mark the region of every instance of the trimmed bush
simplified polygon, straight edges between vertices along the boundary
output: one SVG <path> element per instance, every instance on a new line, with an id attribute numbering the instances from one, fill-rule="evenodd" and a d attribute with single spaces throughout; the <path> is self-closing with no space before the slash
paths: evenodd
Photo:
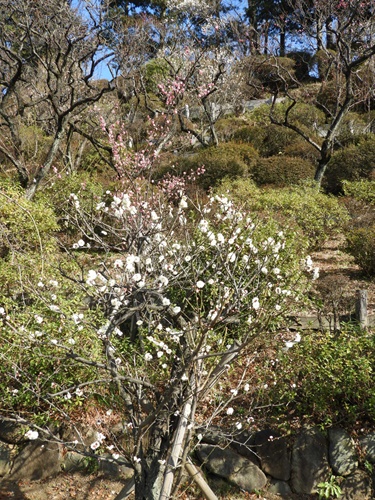
<path id="1" fill-rule="evenodd" d="M 297 140 L 291 144 L 285 147 L 284 152 L 287 156 L 302 158 L 311 162 L 315 165 L 320 156 L 320 155 L 316 148 L 315 148 L 306 141 L 302 139 Z"/>
<path id="2" fill-rule="evenodd" d="M 294 74 L 295 62 L 292 58 L 286 57 L 271 57 L 267 55 L 265 56 L 251 56 L 248 60 L 248 72 L 250 76 L 255 82 L 254 86 L 258 85 L 261 89 L 266 88 L 273 91 L 277 89 L 284 89 L 286 85 L 292 83 L 294 79 Z"/>
<path id="3" fill-rule="evenodd" d="M 357 146 L 353 144 L 335 153 L 328 164 L 324 181 L 324 186 L 329 193 L 339 194 L 343 192 L 342 182 L 345 180 L 353 181 L 357 181 L 361 179 L 370 179 L 374 173 L 375 169 L 375 138 L 372 134 L 363 138 Z"/>
<path id="4" fill-rule="evenodd" d="M 315 168 L 314 164 L 308 160 L 289 156 L 278 155 L 265 158 L 259 158 L 255 166 L 252 171 L 252 177 L 258 185 L 269 185 L 271 184 L 278 187 L 287 186 L 291 184 L 296 184 L 302 180 L 310 179 L 314 177 Z"/>
<path id="5" fill-rule="evenodd" d="M 375 224 L 369 227 L 362 227 L 353 229 L 346 234 L 346 251 L 353 256 L 356 264 L 360 267 L 363 272 L 369 276 L 375 276 Z"/>
<path id="6" fill-rule="evenodd" d="M 268 373 L 268 391 L 269 403 L 278 406 L 283 402 L 288 405 L 288 410 L 297 418 L 325 425 L 330 425 L 342 422 L 353 424 L 359 419 L 375 421 L 375 397 L 373 389 L 373 374 L 375 367 L 375 344 L 374 337 L 361 330 L 348 327 L 338 335 L 327 333 L 304 333 L 300 343 L 296 343 L 291 349 L 277 353 L 277 359 L 268 363 L 268 369 L 262 365 L 262 375 Z M 280 411 L 285 415 L 285 408 L 282 404 Z M 274 406 L 272 412 L 278 411 Z"/>
<path id="7" fill-rule="evenodd" d="M 257 188 L 251 180 L 236 180 L 232 182 L 228 180 L 221 185 L 219 191 L 223 193 L 230 192 L 232 198 L 245 205 L 250 211 L 254 211 L 275 217 L 286 225 L 292 225 L 302 235 L 308 239 L 310 249 L 318 248 L 329 238 L 342 231 L 343 226 L 347 223 L 349 218 L 346 209 L 336 198 L 317 191 L 315 187 L 308 184 L 284 188 L 266 190 Z"/>
<path id="8" fill-rule="evenodd" d="M 179 158 L 175 165 L 170 165 L 160 169 L 158 173 L 158 178 L 169 172 L 175 175 L 185 172 L 195 171 L 204 165 L 205 173 L 197 178 L 197 184 L 205 189 L 210 188 L 226 177 L 233 179 L 241 177 L 247 176 L 252 169 L 257 159 L 258 155 L 257 151 L 251 146 L 246 144 L 226 143 L 222 143 L 217 146 L 204 149 L 190 156 Z"/>
<path id="9" fill-rule="evenodd" d="M 259 152 L 260 156 L 267 157 L 276 155 L 280 153 L 284 153 L 286 147 L 293 145 L 296 141 L 300 140 L 298 134 L 291 130 L 286 128 L 271 124 L 266 127 L 254 126 L 253 127 L 249 126 L 243 127 L 233 134 L 233 140 L 240 141 L 252 144 Z"/>
<path id="10" fill-rule="evenodd" d="M 343 188 L 345 195 L 351 196 L 358 200 L 366 203 L 375 204 L 375 181 L 362 180 L 354 182 L 347 181 L 343 181 Z"/>
<path id="11" fill-rule="evenodd" d="M 334 77 L 335 73 L 335 66 L 333 62 L 336 58 L 336 52 L 330 49 L 318 50 L 315 54 L 312 59 L 312 64 L 316 64 L 319 74 L 319 79 L 322 81 L 330 80 Z"/>

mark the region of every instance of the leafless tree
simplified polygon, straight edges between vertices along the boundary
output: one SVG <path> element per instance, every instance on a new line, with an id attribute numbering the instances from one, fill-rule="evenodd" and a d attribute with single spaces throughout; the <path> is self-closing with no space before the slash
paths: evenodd
<path id="1" fill-rule="evenodd" d="M 375 27 L 374 6 L 372 1 L 347 0 L 338 1 L 304 0 L 292 1 L 295 8 L 295 15 L 300 26 L 302 35 L 313 44 L 313 49 L 320 52 L 319 56 L 326 62 L 319 68 L 320 92 L 324 91 L 327 85 L 327 80 L 331 80 L 330 84 L 334 101 L 333 105 L 329 106 L 323 101 L 318 99 L 319 93 L 316 93 L 315 104 L 322 108 L 327 116 L 328 126 L 324 137 L 320 138 L 309 131 L 298 126 L 291 117 L 292 111 L 301 101 L 300 95 L 294 89 L 300 87 L 300 83 L 294 77 L 289 79 L 283 77 L 278 62 L 274 58 L 274 65 L 275 71 L 284 82 L 283 88 L 278 87 L 274 92 L 274 96 L 285 95 L 290 101 L 282 118 L 276 113 L 275 100 L 271 110 L 271 120 L 274 124 L 288 128 L 296 132 L 318 151 L 320 155 L 315 175 L 315 180 L 320 186 L 336 143 L 336 139 L 345 118 L 352 108 L 365 100 L 374 100 L 373 88 L 367 88 L 364 96 L 363 79 L 363 73 L 367 74 L 374 62 L 375 54 L 375 42 L 374 33 Z M 325 33 L 326 45 L 322 44 L 322 38 Z M 322 26 L 326 27 L 322 36 Z"/>
<path id="2" fill-rule="evenodd" d="M 79 14 L 66 3 L 55 0 L 50 2 L 19 0 L 10 3 L 6 0 L 0 0 L 0 34 L 0 128 L 1 132 L 0 153 L 16 171 L 21 185 L 25 188 L 27 197 L 32 198 L 39 186 L 50 170 L 57 156 L 70 122 L 77 117 L 89 106 L 98 101 L 111 88 L 108 84 L 100 87 L 95 84 L 95 72 L 99 65 L 110 58 L 111 54 L 104 46 L 104 28 L 101 22 L 100 13 L 92 10 L 88 3 L 81 4 Z M 22 136 L 22 127 L 31 121 L 48 137 L 48 145 L 40 163 L 31 168 L 28 163 Z"/>

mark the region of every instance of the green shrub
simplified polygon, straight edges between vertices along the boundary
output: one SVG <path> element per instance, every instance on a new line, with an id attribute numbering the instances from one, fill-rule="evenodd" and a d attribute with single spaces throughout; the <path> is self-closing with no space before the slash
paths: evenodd
<path id="1" fill-rule="evenodd" d="M 302 180 L 311 179 L 313 178 L 315 170 L 314 164 L 308 160 L 279 154 L 281 155 L 273 156 L 266 158 L 259 158 L 256 163 L 252 171 L 252 177 L 258 185 L 272 184 L 272 185 L 280 187 L 298 183 Z"/>
<path id="2" fill-rule="evenodd" d="M 237 133 L 242 129 L 248 127 L 245 118 L 242 116 L 238 117 L 230 116 L 231 117 L 226 116 L 226 117 L 219 119 L 216 123 L 215 128 L 221 143 L 222 142 L 228 142 L 233 141 Z M 240 139 L 234 142 L 252 142 L 250 141 L 245 141 Z"/>
<path id="3" fill-rule="evenodd" d="M 319 79 L 323 81 L 330 80 L 334 77 L 335 71 L 335 66 L 333 62 L 336 58 L 336 52 L 330 49 L 326 50 L 318 50 L 315 54 L 312 59 L 312 63 L 317 65 L 317 67 L 319 74 Z"/>
<path id="4" fill-rule="evenodd" d="M 233 141 L 238 142 L 250 143 L 251 145 L 259 151 L 261 150 L 263 144 L 268 136 L 266 127 L 264 127 L 253 125 L 254 126 L 249 125 L 245 125 L 236 130 L 235 130 L 232 137 Z"/>
<path id="5" fill-rule="evenodd" d="M 327 333 L 304 333 L 300 343 L 296 343 L 293 347 L 287 350 L 281 350 L 277 355 L 277 363 L 269 363 L 269 372 L 276 385 L 269 384 L 269 395 L 271 402 L 279 405 L 281 401 L 288 405 L 288 409 L 298 418 L 327 425 L 343 422 L 347 424 L 352 424 L 361 419 L 375 421 L 375 398 L 373 390 L 373 372 L 375 368 L 375 343 L 374 336 L 358 329 L 352 329 L 348 327 L 338 335 Z M 286 410 L 281 405 L 281 412 Z"/>
<path id="6" fill-rule="evenodd" d="M 339 132 L 337 136 L 337 142 L 342 146 L 348 146 L 352 144 L 358 145 L 363 137 L 364 132 L 366 128 L 366 115 L 362 115 L 358 113 L 350 112 L 344 118 L 341 123 Z"/>
<path id="7" fill-rule="evenodd" d="M 351 196 L 358 200 L 362 201 L 366 203 L 375 204 L 375 181 L 362 180 L 360 181 L 356 181 L 352 182 L 348 181 L 343 181 L 342 186 L 343 184 L 344 195 Z"/>
<path id="8" fill-rule="evenodd" d="M 205 173 L 197 178 L 197 184 L 205 189 L 207 189 L 215 185 L 225 177 L 234 178 L 246 176 L 251 170 L 258 156 L 258 154 L 252 146 L 246 144 L 226 143 L 222 143 L 217 146 L 204 149 L 190 156 L 179 158 L 177 163 L 173 166 L 173 170 L 167 166 L 159 170 L 158 175 L 160 176 L 168 172 L 175 174 L 179 174 L 186 172 L 195 171 L 204 165 Z"/>
<path id="9" fill-rule="evenodd" d="M 302 102 L 299 102 L 292 108 L 288 116 L 290 123 L 297 125 L 306 127 L 311 130 L 314 124 L 316 128 L 316 126 L 322 126 L 325 122 L 325 116 L 324 112 L 319 109 L 315 106 L 311 104 L 306 104 Z"/>
<path id="10" fill-rule="evenodd" d="M 315 187 L 307 184 L 285 188 L 262 190 L 256 187 L 252 181 L 248 180 L 224 181 L 219 188 L 220 192 L 230 192 L 233 199 L 245 205 L 249 210 L 272 215 L 290 225 L 294 225 L 296 229 L 308 239 L 310 248 L 316 248 L 329 238 L 342 231 L 342 227 L 347 223 L 349 217 L 345 208 L 336 198 L 317 191 Z"/>
<path id="11" fill-rule="evenodd" d="M 375 159 L 375 138 L 372 134 L 363 138 L 357 146 L 353 144 L 335 153 L 328 164 L 324 181 L 324 186 L 328 192 L 337 194 L 342 192 L 342 183 L 344 180 L 353 181 L 357 181 L 361 179 L 370 179 L 374 173 Z"/>
<path id="12" fill-rule="evenodd" d="M 56 180 L 49 185 L 45 186 L 43 190 L 37 193 L 37 199 L 45 200 L 55 211 L 59 217 L 67 205 L 69 198 L 72 193 L 79 196 L 82 209 L 86 209 L 90 208 L 95 204 L 97 199 L 103 194 L 105 187 L 98 174 L 93 174 L 81 172 L 74 172 L 68 175 L 63 174 L 61 178 Z M 107 180 L 107 186 L 109 184 Z"/>
<path id="13" fill-rule="evenodd" d="M 305 81 L 310 79 L 309 72 L 311 59 L 312 57 L 310 53 L 306 51 L 296 51 L 292 52 L 288 52 L 287 57 L 295 61 L 294 69 L 297 80 L 301 81 Z"/>
<path id="14" fill-rule="evenodd" d="M 369 227 L 361 227 L 353 229 L 346 234 L 346 251 L 353 256 L 355 262 L 362 270 L 366 274 L 370 276 L 375 276 L 375 224 Z"/>
<path id="15" fill-rule="evenodd" d="M 259 152 L 260 156 L 265 157 L 273 156 L 285 152 L 285 148 L 293 144 L 299 140 L 299 136 L 293 131 L 286 128 L 271 124 L 265 127 L 257 126 L 249 126 L 243 127 L 236 132 L 233 136 L 233 141 L 240 141 L 252 144 Z"/>
<path id="16" fill-rule="evenodd" d="M 288 145 L 284 148 L 284 152 L 286 156 L 296 157 L 308 160 L 315 165 L 320 156 L 320 155 L 316 148 L 315 148 L 306 141 L 301 138 Z"/>
<path id="17" fill-rule="evenodd" d="M 277 89 L 284 89 L 286 85 L 292 83 L 294 78 L 294 72 L 295 62 L 292 58 L 284 57 L 254 56 L 251 56 L 248 67 L 251 78 L 255 81 L 254 86 L 258 85 L 261 88 L 269 89 L 273 91 Z"/>
<path id="18" fill-rule="evenodd" d="M 68 282 L 64 282 L 59 274 L 51 273 L 42 277 L 38 276 L 39 284 L 33 292 L 28 285 L 28 300 L 26 304 L 18 299 L 1 302 L 7 312 L 7 321 L 0 323 L 0 376 L 3 384 L 2 399 L 2 410 L 24 416 L 34 415 L 37 420 L 58 418 L 57 405 L 61 405 L 66 409 L 72 410 L 81 405 L 83 400 L 75 393 L 75 388 L 83 383 L 100 378 L 98 368 L 85 364 L 77 363 L 74 359 L 66 355 L 73 345 L 76 353 L 94 362 L 98 360 L 101 352 L 101 343 L 95 327 L 102 318 L 100 311 L 84 309 L 85 294 L 72 287 Z M 84 388 L 85 397 L 102 391 L 99 383 Z M 56 344 L 66 346 L 56 355 Z M 65 388 L 69 388 L 70 395 L 66 396 L 68 391 L 56 396 Z M 22 325 L 16 329 L 13 325 Z"/>
<path id="19" fill-rule="evenodd" d="M 142 71 L 146 88 L 149 92 L 158 93 L 158 85 L 167 81 L 170 72 L 170 68 L 168 64 L 165 59 L 161 58 L 154 58 L 149 61 L 142 67 Z"/>

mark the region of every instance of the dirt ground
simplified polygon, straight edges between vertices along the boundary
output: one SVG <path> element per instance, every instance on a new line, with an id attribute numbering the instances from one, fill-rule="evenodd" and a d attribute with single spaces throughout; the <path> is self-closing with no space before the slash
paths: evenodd
<path id="1" fill-rule="evenodd" d="M 320 276 L 316 283 L 318 287 L 324 288 L 326 292 L 331 293 L 331 298 L 341 299 L 343 310 L 347 302 L 350 308 L 355 300 L 356 290 L 367 290 L 368 296 L 368 315 L 375 315 L 375 279 L 364 276 L 352 257 L 343 251 L 344 237 L 340 236 L 327 242 L 320 251 L 311 254 L 314 266 L 320 267 Z"/>
<path id="2" fill-rule="evenodd" d="M 13 483 L 3 480 L 0 484 L 0 500 L 74 500 L 114 500 L 125 484 L 120 481 L 111 479 L 103 475 L 97 474 L 87 475 L 78 473 L 74 474 L 69 474 L 61 473 L 56 477 L 41 481 L 21 481 L 17 483 Z"/>

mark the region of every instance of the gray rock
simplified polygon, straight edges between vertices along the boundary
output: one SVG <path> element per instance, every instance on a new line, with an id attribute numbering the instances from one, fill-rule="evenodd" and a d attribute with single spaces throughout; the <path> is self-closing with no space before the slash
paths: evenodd
<path id="1" fill-rule="evenodd" d="M 117 460 L 113 459 L 112 455 L 108 454 L 100 457 L 99 462 L 99 469 L 105 474 L 112 477 L 120 477 L 125 480 L 130 479 L 134 474 L 134 469 L 126 465 L 129 465 L 125 458 L 120 456 Z"/>
<path id="2" fill-rule="evenodd" d="M 292 491 L 289 485 L 286 481 L 282 481 L 273 479 L 270 481 L 270 485 L 268 489 L 269 492 L 275 494 L 282 496 L 280 497 L 288 498 L 292 495 Z"/>
<path id="3" fill-rule="evenodd" d="M 360 446 L 364 453 L 366 461 L 367 460 L 373 464 L 375 464 L 375 432 L 367 434 L 367 435 L 360 438 L 359 441 Z"/>
<path id="4" fill-rule="evenodd" d="M 83 451 L 87 448 L 93 443 L 97 440 L 97 431 L 89 427 L 79 424 L 71 428 L 67 428 L 62 430 L 60 434 L 61 438 L 64 442 L 69 444 L 70 446 L 74 446 L 77 451 Z"/>
<path id="5" fill-rule="evenodd" d="M 62 465 L 62 469 L 66 472 L 72 473 L 80 471 L 84 471 L 88 469 L 89 464 L 87 458 L 83 455 L 77 452 L 70 451 L 65 454 L 64 459 Z"/>
<path id="6" fill-rule="evenodd" d="M 358 470 L 351 475 L 345 478 L 341 485 L 343 495 L 339 498 L 342 500 L 368 500 L 372 498 L 371 487 L 371 479 L 364 471 Z"/>
<path id="7" fill-rule="evenodd" d="M 329 439 L 329 461 L 335 475 L 342 476 L 347 476 L 354 472 L 358 467 L 358 462 L 354 443 L 347 431 L 341 428 L 333 428 L 328 431 Z"/>
<path id="8" fill-rule="evenodd" d="M 15 422 L 11 422 L 6 420 L 0 419 L 0 440 L 6 443 L 11 444 L 18 444 L 26 441 L 24 437 L 25 433 L 29 430 L 29 427 Z"/>
<path id="9" fill-rule="evenodd" d="M 200 444 L 197 450 L 198 457 L 205 466 L 209 472 L 213 473 L 226 479 L 231 483 L 246 491 L 250 492 L 264 488 L 267 482 L 265 474 L 252 462 L 229 449 L 222 449 L 216 446 L 207 444 Z"/>
<path id="10" fill-rule="evenodd" d="M 61 466 L 63 462 L 62 451 L 61 445 L 54 443 L 38 440 L 37 441 L 28 443 L 15 458 L 9 479 L 13 481 L 24 480 L 37 480 L 55 476 L 61 471 Z"/>
<path id="11" fill-rule="evenodd" d="M 293 446 L 292 457 L 291 487 L 294 492 L 300 494 L 312 494 L 317 493 L 317 485 L 321 482 L 326 482 L 330 475 L 330 469 L 328 461 L 328 450 L 327 442 L 323 434 L 316 428 L 302 430 L 296 438 Z"/>
<path id="12" fill-rule="evenodd" d="M 290 479 L 291 468 L 290 461 L 290 455 L 288 449 L 287 442 L 285 438 L 275 431 L 268 429 L 258 432 L 254 436 L 254 450 L 260 459 L 262 471 L 276 479 L 287 481 Z"/>
<path id="13" fill-rule="evenodd" d="M 247 430 L 245 430 L 240 433 L 236 434 L 235 438 L 231 439 L 231 446 L 236 452 L 245 457 L 251 461 L 256 465 L 260 467 L 260 458 L 257 454 L 256 450 L 254 448 L 254 438 L 252 434 Z M 211 444 L 216 444 L 215 442 Z"/>
<path id="14" fill-rule="evenodd" d="M 219 445 L 223 447 L 227 446 L 232 439 L 231 433 L 227 432 L 223 429 L 215 426 L 210 426 L 212 427 L 198 429 L 197 432 L 202 434 L 202 442 L 215 445 Z"/>
<path id="15" fill-rule="evenodd" d="M 0 443 L 0 476 L 4 476 L 8 474 L 10 472 L 11 466 L 11 451 L 9 447 L 5 444 Z"/>

